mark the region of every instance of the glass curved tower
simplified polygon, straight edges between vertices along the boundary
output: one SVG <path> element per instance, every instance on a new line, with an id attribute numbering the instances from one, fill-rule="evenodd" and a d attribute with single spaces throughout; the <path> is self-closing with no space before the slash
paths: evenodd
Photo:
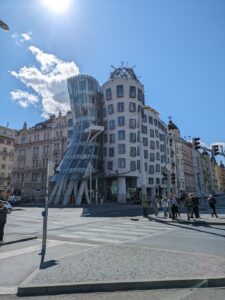
<path id="1" fill-rule="evenodd" d="M 84 197 L 89 204 L 91 201 L 87 184 L 89 179 L 91 185 L 92 178 L 98 174 L 102 168 L 102 155 L 101 151 L 102 147 L 100 134 L 103 130 L 102 121 L 102 97 L 100 85 L 93 77 L 85 75 L 79 75 L 69 78 L 67 81 L 73 120 L 73 136 L 64 157 L 52 179 L 54 183 L 54 187 L 50 196 L 49 201 L 50 203 L 67 205 L 71 201 L 79 205 Z"/>

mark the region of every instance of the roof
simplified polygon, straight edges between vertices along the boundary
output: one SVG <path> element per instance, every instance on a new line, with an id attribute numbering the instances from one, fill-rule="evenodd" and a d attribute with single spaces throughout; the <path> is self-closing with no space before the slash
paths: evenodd
<path id="1" fill-rule="evenodd" d="M 170 130 L 174 130 L 179 128 L 170 120 L 168 124 L 168 129 Z"/>

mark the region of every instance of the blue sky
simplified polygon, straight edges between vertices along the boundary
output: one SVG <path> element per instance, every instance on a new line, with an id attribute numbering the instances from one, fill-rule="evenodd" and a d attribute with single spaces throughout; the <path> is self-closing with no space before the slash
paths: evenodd
<path id="1" fill-rule="evenodd" d="M 71 4 L 68 10 L 61 14 L 54 11 L 45 5 L 44 0 L 0 0 L 0 18 L 8 24 L 10 28 L 9 32 L 0 31 L 1 56 L 0 63 L 0 125 L 6 126 L 9 121 L 9 127 L 19 129 L 26 120 L 31 127 L 49 113 L 61 109 L 66 110 L 69 101 L 65 93 L 65 78 L 69 73 L 74 74 L 78 72 L 91 75 L 103 83 L 107 80 L 112 65 L 119 66 L 122 61 L 131 66 L 136 66 L 135 71 L 145 87 L 146 103 L 159 111 L 163 120 L 168 122 L 168 116 L 172 116 L 174 121 L 180 129 L 182 136 L 200 137 L 207 144 L 215 142 L 225 142 L 225 0 L 83 0 L 70 0 Z M 26 78 L 32 74 L 32 79 Z"/>

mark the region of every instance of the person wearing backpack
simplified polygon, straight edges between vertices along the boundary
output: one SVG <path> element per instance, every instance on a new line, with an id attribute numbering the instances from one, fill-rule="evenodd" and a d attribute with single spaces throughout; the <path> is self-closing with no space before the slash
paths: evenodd
<path id="1" fill-rule="evenodd" d="M 4 205 L 3 201 L 0 200 L 0 244 L 3 243 L 4 229 L 5 223 L 6 225 L 7 215 L 7 210 L 5 206 Z"/>
<path id="2" fill-rule="evenodd" d="M 216 202 L 217 202 L 215 197 L 212 195 L 210 195 L 209 199 L 208 197 L 209 205 L 213 211 L 212 210 L 211 216 L 213 217 L 215 215 L 217 219 L 218 217 L 218 216 L 216 212 Z"/>
<path id="3" fill-rule="evenodd" d="M 187 219 L 190 220 L 190 218 L 193 218 L 193 200 L 192 193 L 189 193 L 187 197 L 186 196 L 185 204 L 187 211 Z"/>

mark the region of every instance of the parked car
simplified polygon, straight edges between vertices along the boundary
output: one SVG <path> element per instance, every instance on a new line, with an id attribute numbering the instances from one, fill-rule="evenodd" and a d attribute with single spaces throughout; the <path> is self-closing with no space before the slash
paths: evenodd
<path id="1" fill-rule="evenodd" d="M 12 212 L 12 207 L 10 203 L 6 201 L 3 201 L 4 206 L 6 207 L 7 211 L 8 214 Z"/>

